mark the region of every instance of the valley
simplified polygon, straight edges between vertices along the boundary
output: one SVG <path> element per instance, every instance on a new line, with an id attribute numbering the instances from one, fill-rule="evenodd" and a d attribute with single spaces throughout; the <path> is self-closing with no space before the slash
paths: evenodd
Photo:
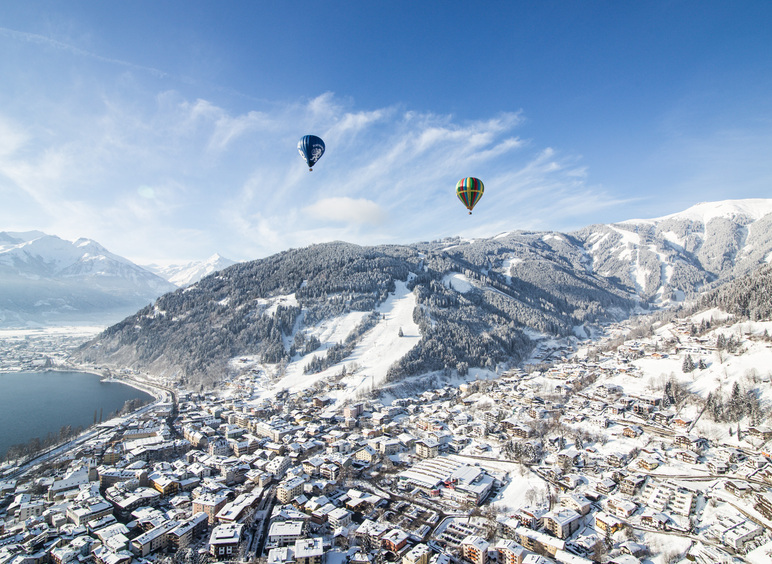
<path id="1" fill-rule="evenodd" d="M 395 397 L 382 382 L 380 396 L 362 392 L 363 374 L 376 374 L 386 352 L 413 330 L 404 316 L 405 293 L 398 288 L 379 313 L 389 321 L 380 337 L 367 342 L 337 367 L 308 380 L 244 358 L 233 359 L 240 368 L 217 392 L 177 391 L 176 417 L 169 419 L 172 404 L 160 403 L 142 414 L 105 423 L 102 432 L 77 444 L 84 457 L 52 464 L 69 471 L 36 470 L 19 481 L 2 482 L 6 492 L 29 479 L 51 491 L 60 480 L 93 464 L 98 486 L 85 500 L 82 480 L 74 498 L 63 491 L 52 498 L 83 509 L 104 498 L 117 518 L 126 495 L 148 490 L 147 503 L 166 513 L 176 507 L 165 528 L 194 526 L 190 519 L 213 498 L 242 516 L 233 524 L 240 533 L 232 547 L 244 559 L 267 559 L 304 546 L 332 561 L 351 559 L 377 547 L 410 563 L 419 553 L 463 561 L 482 548 L 489 555 L 536 554 L 546 562 L 630 561 L 665 563 L 687 556 L 699 562 L 765 562 L 772 549 L 772 464 L 765 454 L 772 435 L 766 414 L 741 401 L 730 415 L 731 403 L 753 395 L 761 405 L 769 405 L 772 358 L 771 322 L 740 320 L 716 308 L 669 320 L 640 319 L 609 326 L 601 339 L 572 344 L 545 341 L 541 347 L 562 350 L 561 358 L 548 363 L 538 359 L 502 373 L 479 371 L 459 380 L 438 374 L 417 382 L 413 397 Z M 205 547 L 216 559 L 224 509 L 188 545 Z M 32 495 L 23 507 L 12 503 L 6 513 L 6 530 L 17 530 L 30 506 L 49 507 Z M 146 540 L 125 530 L 127 554 L 141 554 Z M 344 334 L 358 323 L 354 319 L 347 325 L 320 327 L 319 336 Z M 720 416 L 709 408 L 710 394 L 725 408 Z M 298 532 L 287 538 L 280 531 L 297 522 Z M 153 384 L 152 375 L 127 375 L 131 379 Z M 417 390 L 430 381 L 441 385 Z"/>

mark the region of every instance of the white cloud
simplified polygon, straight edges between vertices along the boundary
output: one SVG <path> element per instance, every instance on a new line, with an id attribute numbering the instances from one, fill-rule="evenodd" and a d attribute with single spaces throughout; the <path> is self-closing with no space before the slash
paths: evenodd
<path id="1" fill-rule="evenodd" d="M 380 225 L 384 222 L 386 215 L 383 209 L 376 202 L 362 198 L 356 199 L 345 197 L 337 197 L 323 199 L 309 206 L 305 207 L 303 211 L 316 220 L 358 224 Z"/>
<path id="2" fill-rule="evenodd" d="M 566 211 L 553 209 L 571 193 L 583 193 L 580 202 L 604 203 L 597 190 L 588 186 L 578 163 L 549 149 L 540 150 L 515 134 L 523 119 L 521 113 L 503 113 L 486 119 L 461 122 L 448 115 L 405 111 L 392 107 L 360 109 L 328 92 L 310 100 L 236 112 L 203 98 L 189 99 L 176 90 L 151 91 L 117 76 L 115 89 L 85 83 L 63 99 L 40 89 L 25 115 L 10 116 L 4 108 L 4 94 L 0 91 L 0 194 L 13 194 L 14 209 L 0 209 L 0 224 L 18 229 L 40 229 L 65 237 L 87 236 L 128 257 L 141 256 L 145 262 L 196 259 L 218 252 L 238 260 L 262 257 L 289 248 L 335 239 L 364 244 L 411 242 L 468 232 L 483 234 L 514 229 L 535 220 L 524 216 L 533 210 L 546 225 Z M 471 218 L 455 196 L 454 185 L 462 176 L 478 176 L 485 181 L 486 194 Z M 328 150 L 310 174 L 296 151 L 297 140 L 308 132 L 324 137 Z"/>

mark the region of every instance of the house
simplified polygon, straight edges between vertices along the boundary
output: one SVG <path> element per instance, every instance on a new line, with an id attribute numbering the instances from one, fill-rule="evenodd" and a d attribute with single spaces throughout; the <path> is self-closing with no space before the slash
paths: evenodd
<path id="1" fill-rule="evenodd" d="M 613 491 L 617 486 L 616 482 L 610 478 L 605 478 L 597 482 L 595 488 L 598 492 L 602 494 L 607 495 Z"/>
<path id="2" fill-rule="evenodd" d="M 549 510 L 545 507 L 538 507 L 526 506 L 519 509 L 514 516 L 517 523 L 509 534 L 514 534 L 514 530 L 519 526 L 524 526 L 530 529 L 536 529 L 540 528 L 542 516 Z"/>
<path id="3" fill-rule="evenodd" d="M 182 522 L 175 528 L 170 531 L 167 535 L 169 545 L 177 549 L 185 548 L 190 545 L 195 537 L 203 533 L 206 529 L 208 516 L 202 512 L 194 515 Z"/>
<path id="4" fill-rule="evenodd" d="M 724 483 L 724 488 L 733 494 L 738 497 L 743 497 L 753 492 L 753 489 L 749 483 L 741 480 L 726 480 Z"/>
<path id="5" fill-rule="evenodd" d="M 339 507 L 327 513 L 327 521 L 333 529 L 343 527 L 348 527 L 352 521 L 352 512 L 342 507 Z"/>
<path id="6" fill-rule="evenodd" d="M 570 448 L 560 451 L 558 454 L 558 464 L 562 467 L 568 467 L 576 465 L 581 462 L 581 453 L 575 449 Z"/>
<path id="7" fill-rule="evenodd" d="M 601 415 L 597 415 L 590 418 L 590 423 L 594 426 L 603 429 L 607 428 L 609 425 L 609 419 L 606 417 Z"/>
<path id="8" fill-rule="evenodd" d="M 707 467 L 711 474 L 726 474 L 729 470 L 729 465 L 725 462 L 718 459 L 713 459 L 707 462 Z"/>
<path id="9" fill-rule="evenodd" d="M 595 513 L 595 528 L 597 530 L 605 535 L 609 530 L 611 534 L 616 532 L 622 528 L 623 524 L 619 519 L 612 515 L 601 511 Z"/>
<path id="10" fill-rule="evenodd" d="M 667 529 L 668 523 L 670 519 L 666 514 L 658 512 L 649 511 L 641 516 L 641 523 L 646 526 L 656 529 L 664 530 Z"/>
<path id="11" fill-rule="evenodd" d="M 406 546 L 409 539 L 409 534 L 401 529 L 397 528 L 393 528 L 386 533 L 380 539 L 382 547 L 395 552 L 399 552 Z"/>
<path id="12" fill-rule="evenodd" d="M 644 484 L 646 479 L 645 476 L 635 475 L 630 475 L 623 479 L 620 485 L 620 492 L 626 495 L 633 496 Z"/>
<path id="13" fill-rule="evenodd" d="M 369 445 L 365 445 L 365 446 L 354 453 L 354 459 L 362 461 L 368 464 L 374 464 L 380 459 L 380 455 L 376 449 Z"/>
<path id="14" fill-rule="evenodd" d="M 622 432 L 625 437 L 632 438 L 636 438 L 644 433 L 641 427 L 633 425 L 629 425 L 624 427 Z"/>
<path id="15" fill-rule="evenodd" d="M 242 493 L 233 501 L 228 503 L 217 513 L 216 518 L 219 523 L 224 523 L 243 522 L 251 517 L 260 499 L 260 493 Z"/>
<path id="16" fill-rule="evenodd" d="M 652 471 L 658 467 L 660 463 L 655 457 L 649 456 L 642 456 L 637 463 L 638 467 L 648 471 Z"/>
<path id="17" fill-rule="evenodd" d="M 323 464 L 320 468 L 320 476 L 335 483 L 339 479 L 342 471 L 341 466 L 335 463 L 330 462 Z"/>
<path id="18" fill-rule="evenodd" d="M 579 494 L 572 494 L 561 496 L 560 500 L 562 505 L 567 508 L 575 511 L 582 515 L 587 515 L 590 511 L 592 507 L 590 500 Z"/>
<path id="19" fill-rule="evenodd" d="M 747 433 L 751 437 L 765 441 L 772 439 L 772 428 L 765 426 L 753 426 L 748 428 Z"/>
<path id="20" fill-rule="evenodd" d="M 579 527 L 581 523 L 581 514 L 571 509 L 561 509 L 557 511 L 551 511 L 545 514 L 542 518 L 542 523 L 545 528 L 558 538 L 564 539 L 572 535 Z"/>
<path id="21" fill-rule="evenodd" d="M 699 453 L 709 446 L 707 439 L 693 435 L 681 434 L 676 437 L 674 442 L 677 447 L 691 450 Z"/>
<path id="22" fill-rule="evenodd" d="M 772 493 L 765 491 L 766 492 L 756 493 L 756 503 L 754 504 L 754 508 L 761 513 L 764 517 L 768 519 L 772 519 Z"/>
<path id="23" fill-rule="evenodd" d="M 611 497 L 606 502 L 606 507 L 608 512 L 620 518 L 629 518 L 638 509 L 638 505 L 632 501 L 614 497 Z"/>
<path id="24" fill-rule="evenodd" d="M 699 455 L 693 451 L 687 450 L 680 450 L 675 454 L 675 458 L 681 461 L 686 462 L 692 464 L 697 464 L 699 461 Z"/>
<path id="25" fill-rule="evenodd" d="M 724 533 L 723 538 L 724 543 L 738 551 L 745 551 L 745 545 L 752 540 L 764 533 L 763 527 L 749 520 L 744 521 L 732 527 Z"/>
<path id="26" fill-rule="evenodd" d="M 238 556 L 240 542 L 243 533 L 244 525 L 239 523 L 226 523 L 214 527 L 209 538 L 209 551 L 212 556 L 219 560 L 227 559 L 229 560 Z"/>
<path id="27" fill-rule="evenodd" d="M 616 467 L 623 467 L 627 462 L 628 455 L 619 452 L 609 453 L 606 458 L 606 462 L 609 466 Z"/>
<path id="28" fill-rule="evenodd" d="M 522 527 L 516 528 L 516 535 L 521 545 L 530 551 L 545 554 L 554 555 L 559 550 L 565 550 L 565 541 L 551 536 L 547 534 Z"/>

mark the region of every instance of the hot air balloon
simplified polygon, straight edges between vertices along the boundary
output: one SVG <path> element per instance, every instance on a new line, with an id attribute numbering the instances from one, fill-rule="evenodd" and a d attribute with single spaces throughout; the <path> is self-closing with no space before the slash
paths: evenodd
<path id="1" fill-rule="evenodd" d="M 484 191 L 484 187 L 483 183 L 480 179 L 472 177 L 467 177 L 460 180 L 456 186 L 456 192 L 458 197 L 468 210 L 470 215 L 472 214 L 472 210 L 482 196 Z"/>
<path id="2" fill-rule="evenodd" d="M 325 150 L 325 145 L 323 141 L 320 137 L 313 135 L 305 135 L 300 140 L 297 147 L 300 154 L 309 166 L 309 171 L 312 171 L 312 168 L 321 157 Z"/>

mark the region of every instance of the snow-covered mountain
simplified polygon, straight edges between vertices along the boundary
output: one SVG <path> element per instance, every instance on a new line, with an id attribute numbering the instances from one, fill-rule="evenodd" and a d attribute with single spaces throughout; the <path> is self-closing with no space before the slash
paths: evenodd
<path id="1" fill-rule="evenodd" d="M 633 220 L 607 225 L 593 225 L 573 234 L 587 256 L 587 267 L 602 277 L 617 279 L 645 300 L 661 305 L 693 296 L 694 292 L 713 282 L 739 276 L 769 261 L 772 256 L 772 199 L 725 200 L 724 201 L 698 204 L 684 211 L 655 219 Z"/>
<path id="2" fill-rule="evenodd" d="M 109 252 L 94 240 L 82 239 L 72 242 L 37 231 L 23 232 L 0 232 L 0 326 L 23 326 L 31 324 L 77 324 L 84 323 L 107 324 L 116 322 L 167 292 L 174 290 L 176 286 L 124 258 Z"/>
<path id="3" fill-rule="evenodd" d="M 203 277 L 226 268 L 237 263 L 218 254 L 215 254 L 203 261 L 196 261 L 183 264 L 175 264 L 164 266 L 151 264 L 144 267 L 179 287 L 187 287 L 197 282 Z"/>
<path id="4" fill-rule="evenodd" d="M 573 233 L 517 231 L 483 239 L 465 240 L 458 237 L 423 243 L 366 247 L 339 242 L 291 250 L 259 260 L 241 263 L 209 276 L 183 290 L 171 293 L 109 329 L 81 352 L 83 361 L 132 367 L 164 376 L 216 383 L 234 358 L 253 358 L 263 364 L 286 367 L 286 375 L 303 379 L 361 361 L 370 336 L 389 327 L 390 297 L 400 296 L 399 304 L 413 304 L 409 326 L 401 314 L 395 318 L 413 341 L 408 352 L 389 357 L 389 363 L 369 363 L 373 380 L 387 381 L 439 371 L 490 369 L 518 363 L 531 354 L 542 340 L 583 338 L 594 333 L 597 326 L 699 296 L 704 290 L 735 278 L 766 263 L 772 249 L 772 200 L 707 203 L 664 218 L 591 226 Z M 327 339 L 330 327 L 349 327 L 356 325 L 348 334 Z"/>

